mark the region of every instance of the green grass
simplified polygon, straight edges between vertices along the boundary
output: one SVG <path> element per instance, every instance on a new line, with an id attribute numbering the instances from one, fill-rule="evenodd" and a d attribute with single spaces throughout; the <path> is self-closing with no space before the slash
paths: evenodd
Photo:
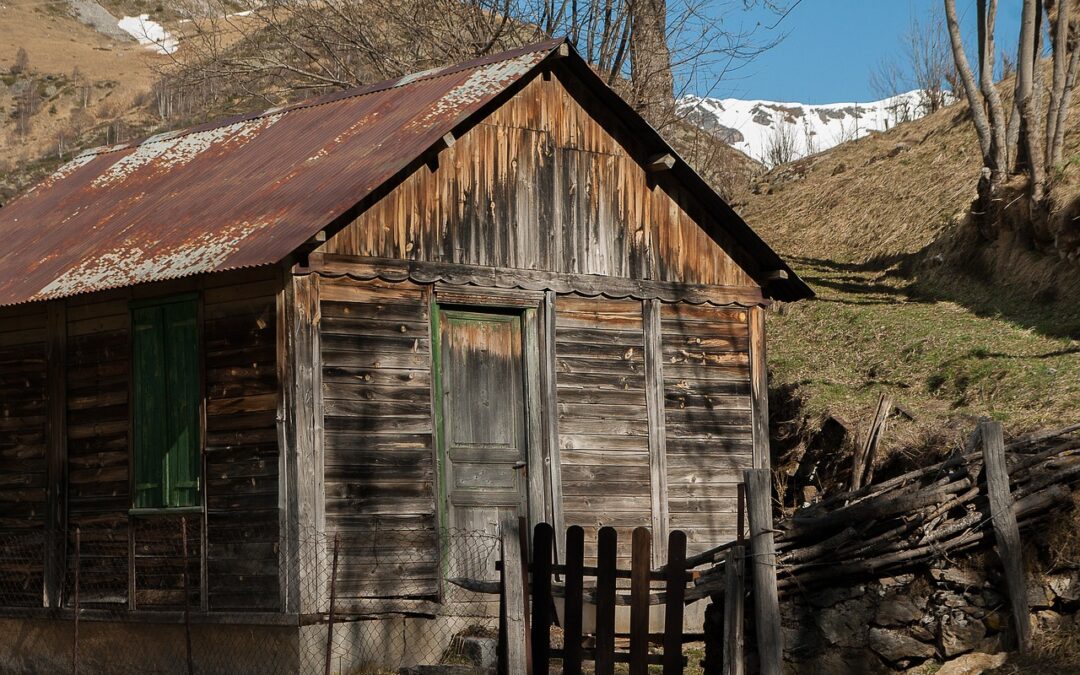
<path id="1" fill-rule="evenodd" d="M 837 414 L 863 429 L 882 391 L 914 414 L 914 421 L 896 419 L 884 440 L 885 446 L 912 448 L 944 435 L 959 438 L 970 430 L 969 420 L 984 415 L 999 419 L 1011 434 L 1080 421 L 1080 341 L 1047 335 L 1003 315 L 980 315 L 965 306 L 916 293 L 914 284 L 900 275 L 863 266 L 794 258 L 793 267 L 818 292 L 818 299 L 791 304 L 768 314 L 769 361 L 773 386 L 794 385 L 802 399 L 803 409 L 810 417 Z"/>

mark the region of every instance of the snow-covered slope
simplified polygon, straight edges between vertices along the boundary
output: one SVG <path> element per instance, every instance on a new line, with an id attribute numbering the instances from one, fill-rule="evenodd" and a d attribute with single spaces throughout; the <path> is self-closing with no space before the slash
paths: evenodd
<path id="1" fill-rule="evenodd" d="M 846 141 L 862 137 L 873 131 L 885 130 L 900 122 L 923 116 L 922 94 L 917 90 L 879 101 L 863 103 L 844 103 L 813 105 L 798 103 L 755 100 L 705 98 L 686 96 L 680 100 L 679 107 L 688 120 L 715 134 L 734 147 L 767 165 L 775 164 L 775 154 L 769 151 L 781 142 L 791 148 L 786 154 L 788 161 L 824 150 Z"/>

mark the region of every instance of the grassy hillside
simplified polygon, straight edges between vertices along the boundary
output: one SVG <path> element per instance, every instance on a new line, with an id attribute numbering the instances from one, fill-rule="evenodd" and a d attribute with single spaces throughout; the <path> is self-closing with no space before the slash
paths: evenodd
<path id="1" fill-rule="evenodd" d="M 756 184 L 740 209 L 751 224 L 782 253 L 819 294 L 817 300 L 789 305 L 770 313 L 772 383 L 798 396 L 803 405 L 793 414 L 807 417 L 788 421 L 784 429 L 812 430 L 825 415 L 837 414 L 859 429 L 866 427 L 880 392 L 887 392 L 915 418 L 895 417 L 883 443 L 891 450 L 917 454 L 923 448 L 948 446 L 971 428 L 970 419 L 986 414 L 1003 421 L 1011 433 L 1080 420 L 1080 304 L 1075 299 L 1080 287 L 1080 262 L 1059 260 L 1004 232 L 993 243 L 980 238 L 966 215 L 975 192 L 980 160 L 975 136 L 961 104 L 936 114 L 772 171 Z M 1080 134 L 1073 133 L 1068 142 L 1068 164 L 1059 175 L 1062 208 L 1068 208 L 1073 189 L 1069 168 L 1079 160 Z"/>

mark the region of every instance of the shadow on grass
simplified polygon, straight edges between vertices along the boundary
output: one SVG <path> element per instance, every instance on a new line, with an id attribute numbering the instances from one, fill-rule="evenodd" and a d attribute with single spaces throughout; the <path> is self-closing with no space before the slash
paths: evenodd
<path id="1" fill-rule="evenodd" d="M 929 253 L 935 248 L 936 242 L 915 253 L 878 257 L 862 263 L 849 263 L 810 257 L 788 256 L 787 259 L 812 288 L 831 290 L 816 301 L 849 305 L 933 304 L 937 302 L 952 302 L 981 317 L 997 318 L 1053 338 L 1080 339 L 1080 304 L 1069 289 L 1033 292 L 1017 284 L 998 281 L 979 257 L 974 255 L 960 263 L 947 264 Z M 1044 358 L 1077 353 L 1071 348 L 1047 354 Z M 1066 264 L 1047 258 L 1047 264 Z"/>

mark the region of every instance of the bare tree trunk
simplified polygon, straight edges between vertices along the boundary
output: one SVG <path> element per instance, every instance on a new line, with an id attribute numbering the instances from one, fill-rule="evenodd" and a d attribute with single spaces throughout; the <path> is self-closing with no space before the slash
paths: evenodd
<path id="1" fill-rule="evenodd" d="M 631 72 L 635 98 L 635 105 L 646 114 L 662 113 L 674 100 L 674 80 L 671 63 L 671 56 L 667 41 L 666 21 L 667 17 L 667 0 L 629 0 L 631 26 L 630 45 Z"/>
<path id="2" fill-rule="evenodd" d="M 1026 163 L 1026 168 L 1030 177 L 1030 195 L 1034 203 L 1041 203 L 1044 196 L 1045 178 L 1043 169 L 1040 136 L 1037 132 L 1038 126 L 1038 106 L 1036 80 L 1036 70 L 1039 66 L 1038 61 L 1038 28 L 1041 24 L 1041 0 L 1024 0 L 1021 21 L 1017 68 L 1016 101 L 1020 112 L 1021 136 Z"/>
<path id="3" fill-rule="evenodd" d="M 955 0 L 944 0 L 947 22 L 954 58 L 970 109 L 970 113 L 977 133 L 984 162 L 991 157 L 990 149 L 992 140 L 992 134 L 989 122 L 981 101 L 973 72 L 965 52 L 957 16 Z"/>
<path id="4" fill-rule="evenodd" d="M 1001 98 L 993 78 L 995 49 L 994 34 L 998 0 L 990 0 L 987 7 L 987 0 L 978 0 L 980 73 L 980 82 L 982 93 L 987 105 L 991 135 L 989 151 L 992 161 L 989 165 L 994 192 L 1003 181 L 1008 165 L 1008 152 L 1006 132 L 1007 123 Z"/>
<path id="5" fill-rule="evenodd" d="M 1071 1 L 1067 0 L 1051 0 L 1047 5 L 1047 12 L 1052 14 L 1055 4 L 1057 10 L 1051 35 L 1052 45 L 1052 83 L 1047 114 L 1045 145 L 1045 159 L 1046 169 L 1050 171 L 1060 164 L 1071 96 L 1071 91 L 1075 83 L 1076 69 L 1080 53 L 1070 35 L 1072 27 Z"/>

